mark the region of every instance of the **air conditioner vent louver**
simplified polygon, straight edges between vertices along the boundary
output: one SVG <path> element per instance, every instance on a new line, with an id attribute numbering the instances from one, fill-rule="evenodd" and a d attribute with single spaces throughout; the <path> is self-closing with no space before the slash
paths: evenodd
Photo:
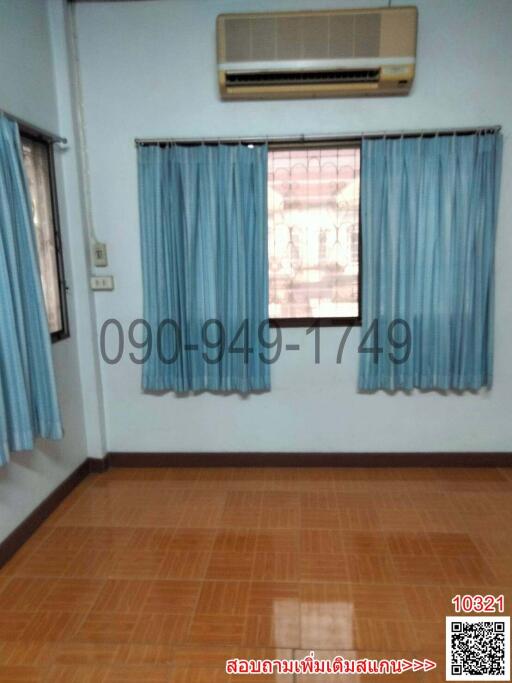
<path id="1" fill-rule="evenodd" d="M 297 12 L 238 14 L 220 15 L 217 19 L 217 46 L 219 79 L 221 94 L 224 99 L 339 96 L 348 95 L 407 94 L 411 86 L 415 70 L 417 11 L 415 7 L 394 7 L 394 8 Z"/>
<path id="2" fill-rule="evenodd" d="M 226 85 L 253 85 L 257 84 L 276 85 L 280 85 L 296 83 L 309 84 L 332 83 L 367 83 L 378 82 L 380 69 L 371 69 L 373 70 L 312 71 L 252 73 L 248 72 L 242 73 L 230 73 L 226 75 Z"/>
<path id="3" fill-rule="evenodd" d="M 274 59 L 323 59 L 342 56 L 347 57 L 369 56 L 374 57 L 379 55 L 381 18 L 379 13 L 368 13 L 337 15 L 333 13 L 316 16 L 266 16 L 247 19 L 240 15 L 226 20 L 225 60 L 229 62 L 260 61 Z"/>

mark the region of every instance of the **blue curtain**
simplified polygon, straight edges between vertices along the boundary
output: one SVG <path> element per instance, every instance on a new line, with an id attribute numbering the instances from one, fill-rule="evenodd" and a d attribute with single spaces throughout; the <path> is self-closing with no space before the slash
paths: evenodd
<path id="1" fill-rule="evenodd" d="M 364 140 L 362 147 L 362 186 L 361 191 L 363 260 L 362 335 L 366 337 L 359 364 L 359 389 L 364 391 L 404 389 L 475 390 L 493 383 L 493 288 L 494 248 L 501 161 L 501 136 L 497 133 L 480 134 L 392 139 Z M 392 346 L 404 342 L 403 348 Z"/>
<path id="2" fill-rule="evenodd" d="M 0 383 L 0 464 L 6 464 L 10 451 L 33 449 L 34 437 L 59 439 L 62 433 L 51 355 L 50 338 L 42 290 L 29 197 L 22 163 L 21 148 L 17 124 L 0 115 Z"/>
<path id="3" fill-rule="evenodd" d="M 270 373 L 260 341 L 268 338 L 264 328 L 268 313 L 267 204 L 267 146 L 220 145 L 174 146 L 143 146 L 138 148 L 139 195 L 144 298 L 144 318 L 151 327 L 152 350 L 143 366 L 143 389 L 152 391 L 167 390 L 178 391 L 217 390 L 245 392 L 270 389 Z"/>

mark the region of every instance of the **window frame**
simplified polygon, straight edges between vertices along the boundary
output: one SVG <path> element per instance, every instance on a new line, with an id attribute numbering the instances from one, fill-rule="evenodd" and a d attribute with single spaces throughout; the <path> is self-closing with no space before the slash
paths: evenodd
<path id="1" fill-rule="evenodd" d="M 54 140 L 25 124 L 19 124 L 19 131 L 20 138 L 22 145 L 24 139 L 44 144 L 48 157 L 48 177 L 50 193 L 50 203 L 55 249 L 55 254 L 59 296 L 61 323 L 61 329 L 50 333 L 52 344 L 70 338 L 69 319 L 67 301 L 67 295 L 68 287 L 66 283 L 58 201 L 54 149 Z"/>
<path id="2" fill-rule="evenodd" d="M 362 323 L 362 251 L 363 247 L 362 238 L 361 185 L 360 182 L 359 200 L 358 245 L 358 296 L 357 300 L 358 312 L 357 316 L 277 318 L 269 318 L 270 327 L 289 328 L 334 327 L 360 327 Z M 362 175 L 362 138 L 346 139 L 334 139 L 324 139 L 318 142 L 306 140 L 297 142 L 277 141 L 269 142 L 268 147 L 269 151 L 276 150 L 282 150 L 330 148 L 358 148 L 360 153 L 359 179 Z"/>

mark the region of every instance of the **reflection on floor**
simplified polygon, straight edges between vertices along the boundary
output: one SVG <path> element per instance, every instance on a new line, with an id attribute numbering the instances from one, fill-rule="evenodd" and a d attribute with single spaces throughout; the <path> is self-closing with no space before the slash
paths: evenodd
<path id="1" fill-rule="evenodd" d="M 505 613 L 509 613 L 512 598 L 512 470 L 498 469 L 116 469 L 86 479 L 0 573 L 0 680 L 60 682 L 215 683 L 244 677 L 228 676 L 224 671 L 226 658 L 299 658 L 314 648 L 316 656 L 427 657 L 439 663 L 436 672 L 403 674 L 399 680 L 444 681 L 444 616 L 453 613 L 453 594 L 505 594 Z M 362 676 L 296 676 L 295 681 L 362 680 Z M 293 676 L 261 676 L 255 679 L 293 681 Z"/>

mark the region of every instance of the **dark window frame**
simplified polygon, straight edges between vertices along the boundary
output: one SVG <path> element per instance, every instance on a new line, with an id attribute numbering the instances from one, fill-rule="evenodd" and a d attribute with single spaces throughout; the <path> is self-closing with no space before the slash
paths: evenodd
<path id="1" fill-rule="evenodd" d="M 362 323 L 362 251 L 363 247 L 362 238 L 361 188 L 360 182 L 359 199 L 358 251 L 358 297 L 357 301 L 358 315 L 347 317 L 313 317 L 303 318 L 299 317 L 293 318 L 269 318 L 271 327 L 290 328 L 333 327 L 337 326 L 348 327 L 360 327 Z M 332 140 L 323 140 L 319 142 L 311 142 L 307 140 L 295 143 L 276 141 L 268 144 L 269 151 L 274 150 L 312 149 L 323 147 L 334 148 L 347 147 L 360 149 L 360 155 L 359 177 L 362 177 L 362 156 L 361 152 L 362 144 L 361 138 L 347 139 L 342 140 L 333 138 Z"/>
<path id="2" fill-rule="evenodd" d="M 61 321 L 61 329 L 50 333 L 52 343 L 54 343 L 70 338 L 69 320 L 67 300 L 67 294 L 68 288 L 66 283 L 59 212 L 57 190 L 56 174 L 55 170 L 54 141 L 38 131 L 26 125 L 19 124 L 19 131 L 21 142 L 25 139 L 44 144 L 47 151 L 48 159 L 50 197 L 51 203 L 50 207 L 52 220 L 54 238 L 60 309 Z"/>

